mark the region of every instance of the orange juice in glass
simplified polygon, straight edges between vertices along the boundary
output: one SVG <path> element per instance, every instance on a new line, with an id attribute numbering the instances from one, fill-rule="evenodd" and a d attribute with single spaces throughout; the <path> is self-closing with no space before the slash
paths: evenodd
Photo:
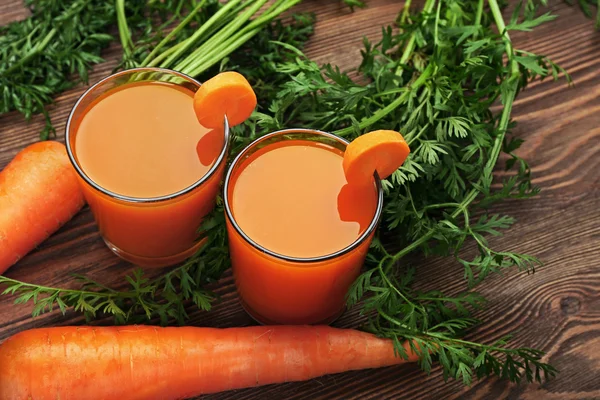
<path id="1" fill-rule="evenodd" d="M 95 84 L 82 95 L 71 112 L 66 129 L 66 143 L 69 156 L 79 175 L 82 189 L 104 240 L 111 250 L 124 259 L 144 267 L 162 267 L 178 263 L 188 257 L 199 247 L 198 232 L 202 219 L 212 210 L 224 171 L 229 135 L 227 119 L 221 129 L 207 129 L 198 122 L 193 107 L 193 98 L 200 85 L 196 80 L 174 71 L 154 68 L 138 68 L 117 73 Z"/>
<path id="2" fill-rule="evenodd" d="M 226 176 L 224 189 L 226 219 L 233 272 L 242 304 L 249 314 L 259 322 L 267 324 L 305 324 L 330 323 L 342 313 L 345 307 L 345 298 L 350 286 L 359 274 L 372 239 L 382 210 L 383 194 L 379 177 L 375 174 L 370 184 L 358 187 L 347 184 L 342 165 L 344 150 L 348 142 L 332 134 L 312 130 L 292 129 L 272 133 L 258 139 L 242 151 L 233 162 Z"/>

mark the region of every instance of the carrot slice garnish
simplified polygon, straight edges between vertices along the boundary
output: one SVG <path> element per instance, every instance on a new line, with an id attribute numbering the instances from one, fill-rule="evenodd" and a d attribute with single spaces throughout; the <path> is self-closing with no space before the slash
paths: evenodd
<path id="1" fill-rule="evenodd" d="M 245 121 L 252 113 L 256 106 L 257 102 L 256 96 L 251 86 L 244 76 L 236 72 L 228 71 L 217 75 L 203 83 L 194 96 L 194 109 L 199 122 L 204 126 L 208 128 L 222 128 L 224 121 L 224 116 L 226 116 L 230 126 L 235 126 Z"/>
<path id="2" fill-rule="evenodd" d="M 365 184 L 370 182 L 375 170 L 381 179 L 387 178 L 403 164 L 410 152 L 409 147 L 400 133 L 390 130 L 377 130 L 362 135 L 353 140 L 346 148 L 343 160 L 343 169 L 348 183 L 355 184 Z"/>

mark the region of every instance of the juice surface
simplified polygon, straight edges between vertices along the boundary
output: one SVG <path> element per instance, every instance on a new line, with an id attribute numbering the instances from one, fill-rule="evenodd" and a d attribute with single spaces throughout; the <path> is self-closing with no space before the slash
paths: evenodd
<path id="1" fill-rule="evenodd" d="M 357 188 L 347 184 L 342 167 L 343 152 L 327 145 L 306 140 L 286 140 L 266 146 L 250 156 L 232 178 L 230 197 L 233 216 L 243 232 L 254 241 L 265 248 L 281 255 L 304 258 L 322 256 L 334 253 L 352 244 L 367 229 L 375 214 L 377 203 L 377 194 L 375 186 Z"/>
<path id="2" fill-rule="evenodd" d="M 222 149 L 224 137 L 223 130 L 209 130 L 198 123 L 193 107 L 193 92 L 180 86 L 161 82 L 139 82 L 122 85 L 100 96 L 88 106 L 77 123 L 75 139 L 75 156 L 86 175 L 101 187 L 118 194 L 132 197 L 147 198 L 169 195 L 189 187 L 203 177 L 211 167 Z"/>

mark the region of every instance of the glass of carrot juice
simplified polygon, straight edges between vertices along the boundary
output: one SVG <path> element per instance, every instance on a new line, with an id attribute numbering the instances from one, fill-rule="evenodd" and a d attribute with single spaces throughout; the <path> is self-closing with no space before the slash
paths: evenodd
<path id="1" fill-rule="evenodd" d="M 376 173 L 370 184 L 358 187 L 347 184 L 342 165 L 344 150 L 348 142 L 332 134 L 307 129 L 291 129 L 271 133 L 256 140 L 243 150 L 233 162 L 225 178 L 224 191 L 226 219 L 233 273 L 242 304 L 248 313 L 259 322 L 267 324 L 307 324 L 330 323 L 345 310 L 345 298 L 349 288 L 359 274 L 382 212 L 383 194 L 380 180 Z"/>
<path id="2" fill-rule="evenodd" d="M 222 129 L 207 129 L 199 123 L 194 111 L 193 98 L 201 83 L 176 71 L 154 68 L 139 68 L 119 72 L 104 79 L 92 86 L 79 98 L 68 119 L 66 130 L 66 143 L 69 157 L 79 175 L 82 189 L 104 240 L 110 249 L 123 259 L 144 267 L 161 267 L 175 264 L 189 257 L 202 243 L 198 238 L 198 230 L 202 220 L 213 208 L 223 174 L 229 138 L 229 128 L 226 118 Z"/>

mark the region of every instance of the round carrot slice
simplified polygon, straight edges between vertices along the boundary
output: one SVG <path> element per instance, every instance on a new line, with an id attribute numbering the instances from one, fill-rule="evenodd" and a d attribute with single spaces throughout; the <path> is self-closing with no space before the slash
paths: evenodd
<path id="1" fill-rule="evenodd" d="M 203 83 L 195 94 L 194 99 L 194 110 L 199 121 L 203 126 L 214 129 L 222 127 L 224 122 L 224 116 L 227 116 L 228 122 L 231 127 L 239 124 L 246 120 L 252 113 L 256 106 L 257 102 L 256 96 L 251 86 L 244 76 L 236 72 L 228 71 L 217 75 Z"/>
<path id="2" fill-rule="evenodd" d="M 376 170 L 381 179 L 387 178 L 403 164 L 410 152 L 409 147 L 399 132 L 388 130 L 377 130 L 362 135 L 353 140 L 346 148 L 343 160 L 343 167 L 346 179 L 351 184 L 364 184 L 369 182 Z"/>

